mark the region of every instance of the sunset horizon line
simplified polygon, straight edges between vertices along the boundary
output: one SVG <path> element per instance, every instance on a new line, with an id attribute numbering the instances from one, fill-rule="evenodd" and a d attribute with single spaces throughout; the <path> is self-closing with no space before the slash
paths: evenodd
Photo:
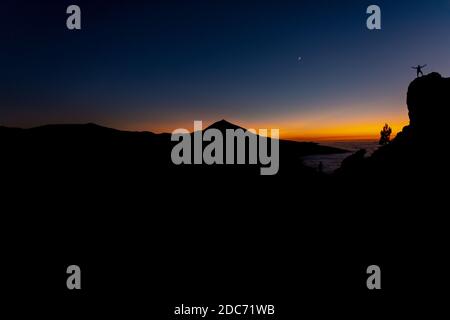
<path id="1" fill-rule="evenodd" d="M 381 128 L 378 123 L 363 127 L 366 130 L 358 130 L 358 128 L 353 129 L 350 125 L 344 130 L 341 128 L 323 128 L 323 130 L 316 130 L 308 133 L 308 130 L 295 129 L 278 126 L 268 126 L 267 124 L 257 125 L 247 125 L 245 120 L 244 122 L 222 119 L 228 122 L 248 130 L 249 129 L 259 130 L 260 129 L 279 129 L 279 137 L 284 140 L 317 142 L 328 141 L 351 141 L 362 140 L 373 141 L 379 139 L 379 132 Z M 176 125 L 164 125 L 165 128 L 154 126 L 150 128 L 147 126 L 125 125 L 120 125 L 106 121 L 74 121 L 70 122 L 64 121 L 51 121 L 46 123 L 30 125 L 20 126 L 0 124 L 0 127 L 5 127 L 29 129 L 36 128 L 48 125 L 83 125 L 92 124 L 122 131 L 147 132 L 157 134 L 169 134 L 178 128 L 182 128 L 186 129 L 190 132 L 194 132 L 193 127 L 180 124 Z M 395 137 L 408 122 L 403 122 L 389 124 L 393 129 L 392 137 Z M 215 121 L 204 121 L 204 129 L 221 120 Z"/>

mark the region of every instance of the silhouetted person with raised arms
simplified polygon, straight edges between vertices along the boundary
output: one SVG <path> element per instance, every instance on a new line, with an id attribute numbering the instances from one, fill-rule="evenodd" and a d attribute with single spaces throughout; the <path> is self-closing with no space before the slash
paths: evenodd
<path id="1" fill-rule="evenodd" d="M 417 67 L 412 67 L 412 68 L 417 70 L 417 77 L 418 77 L 420 76 L 418 75 L 423 76 L 422 68 L 426 67 L 428 65 L 426 64 L 422 66 L 421 65 L 417 65 Z"/>

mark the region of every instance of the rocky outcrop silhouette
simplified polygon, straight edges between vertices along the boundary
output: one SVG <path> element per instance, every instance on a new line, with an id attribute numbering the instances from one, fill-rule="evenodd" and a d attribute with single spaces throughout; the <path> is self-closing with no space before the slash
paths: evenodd
<path id="1" fill-rule="evenodd" d="M 392 142 L 396 145 L 413 145 L 417 147 L 423 146 L 439 145 L 446 141 L 449 135 L 447 127 L 448 126 L 450 105 L 450 78 L 444 78 L 438 73 L 434 72 L 427 75 L 415 79 L 408 87 L 407 98 L 408 113 L 410 120 L 410 124 L 403 129 Z"/>
<path id="2" fill-rule="evenodd" d="M 371 178 L 375 179 L 383 179 L 387 177 L 410 179 L 418 177 L 430 177 L 435 175 L 444 165 L 442 158 L 450 135 L 448 127 L 450 104 L 450 78 L 444 78 L 438 73 L 434 72 L 422 77 L 417 78 L 410 83 L 407 93 L 407 105 L 409 113 L 410 124 L 404 127 L 390 143 L 380 148 L 369 158 L 357 157 L 352 157 L 351 165 L 342 166 L 337 172 L 338 175 L 351 176 L 363 179 Z"/>
<path id="3" fill-rule="evenodd" d="M 417 78 L 410 83 L 407 93 L 407 102 L 410 124 L 401 131 L 392 142 L 392 145 L 400 147 L 402 146 L 410 146 L 413 148 L 427 148 L 430 146 L 440 144 L 448 139 L 449 135 L 448 127 L 450 104 L 450 78 L 444 78 L 438 73 L 434 72 L 422 77 Z M 379 153 L 384 152 L 382 147 Z"/>
<path id="4" fill-rule="evenodd" d="M 435 135 L 440 132 L 447 126 L 449 119 L 450 97 L 450 78 L 444 78 L 438 73 L 434 72 L 416 79 L 409 85 L 407 96 L 407 102 L 410 120 L 410 124 L 405 133 L 408 134 L 415 133 L 414 137 L 419 139 L 432 138 L 432 140 L 441 138 Z"/>

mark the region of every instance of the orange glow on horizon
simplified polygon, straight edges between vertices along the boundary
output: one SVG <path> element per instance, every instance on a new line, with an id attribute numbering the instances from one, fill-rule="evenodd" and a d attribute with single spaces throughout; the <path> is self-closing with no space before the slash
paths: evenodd
<path id="1" fill-rule="evenodd" d="M 203 119 L 197 115 L 191 116 L 183 115 L 183 120 L 179 119 L 168 119 L 161 121 L 149 121 L 121 127 L 126 130 L 141 131 L 149 131 L 157 133 L 170 133 L 178 128 L 184 128 L 192 132 L 194 120 L 203 120 L 203 129 L 217 121 L 224 119 L 243 128 L 259 130 L 260 129 L 280 129 L 280 139 L 303 141 L 348 140 L 378 139 L 380 131 L 385 123 L 389 124 L 393 130 L 392 137 L 402 130 L 404 126 L 409 124 L 408 116 L 404 112 L 392 113 L 383 112 L 368 114 L 360 114 L 347 110 L 346 111 L 334 114 L 328 114 L 316 113 L 308 115 L 298 115 L 274 117 L 270 120 L 264 119 L 259 120 L 245 119 L 239 119 L 227 116 L 219 116 L 213 119 Z M 193 120 L 184 120 L 185 118 Z M 400 111 L 404 108 L 399 108 Z"/>
<path id="2" fill-rule="evenodd" d="M 379 138 L 379 133 L 384 124 L 384 121 L 379 121 L 360 123 L 348 123 L 325 126 L 320 126 L 316 129 L 302 130 L 300 129 L 296 130 L 294 124 L 290 125 L 277 126 L 276 124 L 269 125 L 265 123 L 258 124 L 254 123 L 248 123 L 230 122 L 248 129 L 254 129 L 257 131 L 260 129 L 280 129 L 280 138 L 284 139 L 300 141 L 315 141 L 338 140 L 374 140 Z M 184 128 L 192 132 L 193 130 L 193 121 L 189 123 L 182 122 L 175 124 L 160 126 L 152 130 L 143 130 L 140 128 L 129 127 L 125 130 L 148 131 L 159 133 L 170 133 L 178 128 Z M 387 122 L 392 127 L 393 131 L 392 137 L 402 130 L 403 127 L 409 123 L 408 121 L 403 121 Z M 203 128 L 207 127 L 215 121 L 203 122 Z"/>
<path id="3" fill-rule="evenodd" d="M 380 134 L 379 134 L 384 124 L 382 121 L 375 121 L 373 122 L 349 123 L 345 123 L 327 126 L 321 126 L 316 129 L 301 131 L 297 131 L 290 129 L 281 130 L 281 136 L 286 139 L 297 140 L 351 140 L 378 139 Z M 409 123 L 409 121 L 403 121 L 395 121 L 388 122 L 389 126 L 391 127 L 393 132 L 392 137 L 395 137 L 396 134 L 401 131 L 403 127 Z"/>

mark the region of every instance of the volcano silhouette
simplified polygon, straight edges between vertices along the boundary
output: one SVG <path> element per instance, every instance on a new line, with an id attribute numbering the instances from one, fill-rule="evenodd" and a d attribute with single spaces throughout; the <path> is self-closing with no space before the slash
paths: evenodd
<path id="1" fill-rule="evenodd" d="M 227 129 L 236 130 L 241 129 L 245 131 L 247 131 L 248 130 L 244 128 L 229 122 L 224 119 L 221 120 L 216 122 L 207 127 L 205 130 L 212 129 L 216 129 L 222 132 L 226 132 Z"/>

